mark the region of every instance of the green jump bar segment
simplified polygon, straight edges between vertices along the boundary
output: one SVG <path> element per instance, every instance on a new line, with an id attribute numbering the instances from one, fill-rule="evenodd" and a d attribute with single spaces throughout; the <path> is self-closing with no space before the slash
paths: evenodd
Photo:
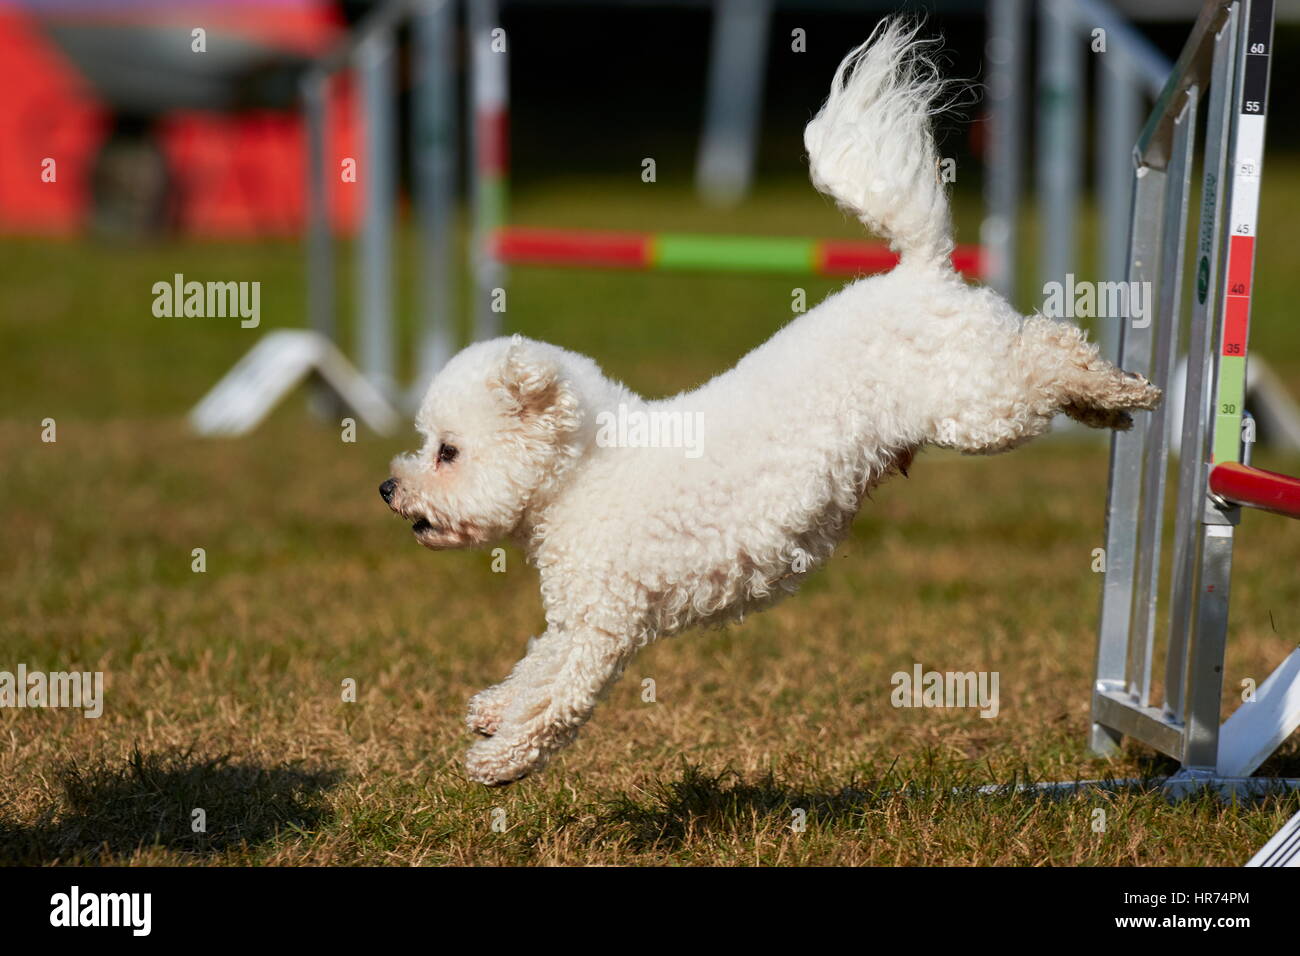
<path id="1" fill-rule="evenodd" d="M 487 211 L 487 219 L 493 226 L 497 226 L 505 222 L 506 218 L 508 195 L 508 180 L 500 176 L 483 177 L 478 184 L 479 199 Z"/>
<path id="2" fill-rule="evenodd" d="M 650 256 L 652 268 L 711 271 L 766 272 L 807 274 L 816 271 L 816 240 L 733 236 L 697 236 L 678 234 L 664 234 L 653 237 Z"/>
<path id="3" fill-rule="evenodd" d="M 1219 376 L 1214 417 L 1212 460 L 1217 463 L 1241 461 L 1241 425 L 1245 392 L 1245 372 L 1246 358 L 1242 356 L 1221 356 L 1219 364 Z"/>

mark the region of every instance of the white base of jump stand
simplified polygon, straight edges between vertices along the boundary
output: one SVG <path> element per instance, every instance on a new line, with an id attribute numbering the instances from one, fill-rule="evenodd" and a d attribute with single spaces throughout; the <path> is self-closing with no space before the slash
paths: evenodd
<path id="1" fill-rule="evenodd" d="M 381 435 L 391 434 L 398 428 L 399 416 L 383 395 L 355 369 L 327 337 L 318 332 L 303 330 L 277 330 L 266 335 L 218 382 L 190 413 L 189 420 L 195 431 L 204 436 L 238 436 L 253 430 L 288 393 L 314 372 L 362 422 Z"/>
<path id="2" fill-rule="evenodd" d="M 1300 867 L 1300 813 L 1296 813 L 1283 827 L 1245 866 L 1251 867 Z"/>

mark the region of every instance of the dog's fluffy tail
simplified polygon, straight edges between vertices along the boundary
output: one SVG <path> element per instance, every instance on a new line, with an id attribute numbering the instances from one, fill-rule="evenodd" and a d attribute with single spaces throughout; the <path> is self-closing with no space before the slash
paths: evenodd
<path id="1" fill-rule="evenodd" d="M 917 39 L 920 25 L 896 17 L 883 20 L 865 43 L 850 52 L 838 66 L 826 103 L 805 129 L 804 137 L 813 185 L 883 238 L 906 261 L 922 261 L 949 267 L 953 243 L 948 198 L 939 178 L 939 162 L 930 119 L 938 109 L 936 101 L 945 88 L 931 56 L 938 40 Z"/>

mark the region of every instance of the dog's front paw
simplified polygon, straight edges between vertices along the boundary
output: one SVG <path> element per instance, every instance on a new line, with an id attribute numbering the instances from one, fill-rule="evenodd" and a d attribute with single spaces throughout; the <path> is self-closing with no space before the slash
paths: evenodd
<path id="1" fill-rule="evenodd" d="M 501 786 L 514 782 L 543 767 L 547 758 L 540 746 L 526 739 L 512 739 L 495 736 L 477 743 L 466 753 L 465 763 L 467 775 L 470 780 L 489 786 Z"/>
<path id="2" fill-rule="evenodd" d="M 509 703 L 508 695 L 501 691 L 499 687 L 493 687 L 475 694 L 469 701 L 465 722 L 471 732 L 487 737 L 491 737 L 496 734 L 500 726 L 503 714 Z"/>

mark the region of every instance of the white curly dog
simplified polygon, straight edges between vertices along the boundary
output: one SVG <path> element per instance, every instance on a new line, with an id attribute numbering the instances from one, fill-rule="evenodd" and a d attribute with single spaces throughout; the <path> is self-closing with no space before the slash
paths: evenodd
<path id="1" fill-rule="evenodd" d="M 1128 428 L 1127 410 L 1153 408 L 1159 389 L 1101 359 L 1079 328 L 1037 315 L 1024 318 L 992 290 L 969 285 L 951 268 L 952 230 L 930 119 L 943 85 L 916 27 L 890 18 L 839 64 L 827 102 L 804 131 L 813 184 L 891 244 L 901 261 L 891 272 L 851 282 L 702 387 L 662 401 L 647 401 L 610 379 L 586 356 L 517 336 L 473 344 L 452 359 L 431 384 L 416 421 L 425 443 L 420 453 L 396 458 L 380 493 L 395 512 L 412 523 L 417 542 L 434 549 L 477 546 L 512 537 L 539 570 L 547 627 L 506 679 L 470 699 L 467 725 L 482 736 L 465 758 L 471 780 L 502 785 L 538 770 L 574 737 L 639 648 L 685 628 L 733 619 L 794 591 L 846 535 L 865 494 L 929 444 L 972 453 L 1003 452 L 1047 431 L 1059 411 L 1095 427 Z M 695 454 L 645 441 L 608 440 L 613 415 L 703 425 Z"/>

